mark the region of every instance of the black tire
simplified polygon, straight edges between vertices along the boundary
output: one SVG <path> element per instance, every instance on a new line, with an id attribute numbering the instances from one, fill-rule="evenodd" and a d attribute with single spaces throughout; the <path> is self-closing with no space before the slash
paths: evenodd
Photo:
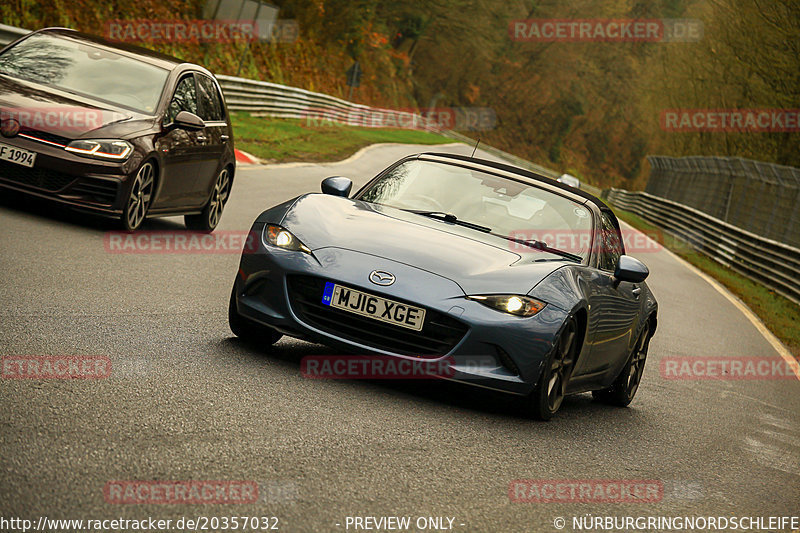
<path id="1" fill-rule="evenodd" d="M 594 399 L 606 404 L 621 407 L 626 407 L 631 403 L 638 389 L 645 365 L 649 343 L 649 323 L 646 322 L 628 359 L 620 374 L 609 388 L 592 392 Z"/>
<path id="2" fill-rule="evenodd" d="M 270 346 L 276 343 L 282 336 L 282 334 L 271 328 L 261 325 L 241 316 L 237 310 L 235 298 L 235 285 L 229 303 L 228 317 L 230 329 L 236 336 L 245 341 L 250 343 Z"/>
<path id="3" fill-rule="evenodd" d="M 539 420 L 548 420 L 552 418 L 560 407 L 565 395 L 566 386 L 571 375 L 578 352 L 577 340 L 578 336 L 577 323 L 573 318 L 569 318 L 562 329 L 557 342 L 547 360 L 546 364 L 536 388 L 528 398 L 528 410 L 530 415 Z"/>
<path id="4" fill-rule="evenodd" d="M 145 161 L 138 170 L 133 180 L 130 192 L 123 207 L 123 212 L 120 218 L 120 222 L 124 230 L 133 231 L 139 228 L 146 217 L 153 199 L 153 195 L 155 188 L 155 164 L 151 161 Z"/>
<path id="5" fill-rule="evenodd" d="M 196 215 L 185 215 L 184 219 L 186 227 L 191 230 L 205 232 L 212 232 L 217 226 L 221 218 L 223 209 L 229 197 L 232 185 L 229 168 L 225 167 L 220 172 L 215 181 L 213 190 L 207 203 L 200 214 Z"/>

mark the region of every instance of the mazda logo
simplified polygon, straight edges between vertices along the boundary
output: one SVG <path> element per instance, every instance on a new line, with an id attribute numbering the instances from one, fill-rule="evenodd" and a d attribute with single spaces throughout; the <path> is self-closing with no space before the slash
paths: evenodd
<path id="1" fill-rule="evenodd" d="M 3 120 L 0 124 L 0 133 L 5 137 L 10 138 L 15 136 L 19 133 L 20 129 L 20 125 L 17 120 L 12 118 L 12 119 Z"/>
<path id="2" fill-rule="evenodd" d="M 384 286 L 388 286 L 393 284 L 396 279 L 394 275 L 388 272 L 380 270 L 374 270 L 370 273 L 369 278 L 371 282 L 377 285 Z"/>

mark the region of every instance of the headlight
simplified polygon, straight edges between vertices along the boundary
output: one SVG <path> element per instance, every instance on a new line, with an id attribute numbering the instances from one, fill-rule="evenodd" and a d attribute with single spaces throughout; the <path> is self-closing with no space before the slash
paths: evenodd
<path id="1" fill-rule="evenodd" d="M 467 299 L 473 300 L 483 304 L 496 310 L 518 316 L 527 317 L 533 316 L 544 308 L 546 304 L 537 300 L 526 296 L 512 295 L 491 295 L 487 296 L 468 296 Z"/>
<path id="2" fill-rule="evenodd" d="M 133 147 L 129 142 L 122 140 L 74 140 L 65 149 L 69 151 L 83 156 L 101 159 L 118 160 L 124 160 L 132 153 Z"/>
<path id="3" fill-rule="evenodd" d="M 289 231 L 279 226 L 269 224 L 264 227 L 263 234 L 263 239 L 265 244 L 288 250 L 300 251 L 311 254 L 311 250 L 307 247 Z"/>

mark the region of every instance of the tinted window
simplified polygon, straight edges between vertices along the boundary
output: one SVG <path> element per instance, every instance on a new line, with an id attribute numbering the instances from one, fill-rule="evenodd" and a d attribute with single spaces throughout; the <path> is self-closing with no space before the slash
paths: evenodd
<path id="1" fill-rule="evenodd" d="M 17 44 L 0 55 L 0 71 L 7 75 L 110 102 L 141 112 L 151 114 L 155 112 L 169 72 L 159 67 L 74 39 L 45 34 L 35 34 Z"/>
<path id="2" fill-rule="evenodd" d="M 197 115 L 198 114 L 197 97 L 194 78 L 191 74 L 180 80 L 169 104 L 167 114 L 167 122 L 172 122 L 180 111 L 187 111 Z"/>
<path id="3" fill-rule="evenodd" d="M 602 228 L 598 238 L 600 242 L 600 268 L 609 271 L 614 271 L 618 262 L 619 258 L 623 253 L 622 243 L 617 228 L 609 216 L 602 212 L 601 218 Z"/>
<path id="4" fill-rule="evenodd" d="M 214 81 L 203 75 L 197 75 L 198 86 L 201 105 L 201 119 L 208 121 L 219 121 L 224 120 L 222 101 Z"/>

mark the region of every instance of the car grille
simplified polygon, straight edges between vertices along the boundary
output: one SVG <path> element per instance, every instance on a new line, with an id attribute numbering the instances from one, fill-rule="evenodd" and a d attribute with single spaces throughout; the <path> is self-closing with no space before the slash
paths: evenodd
<path id="1" fill-rule="evenodd" d="M 0 178 L 49 191 L 59 191 L 64 188 L 77 179 L 75 176 L 59 172 L 37 168 L 30 168 L 4 161 L 0 161 Z"/>
<path id="2" fill-rule="evenodd" d="M 382 322 L 327 306 L 321 303 L 326 279 L 306 276 L 291 276 L 287 279 L 290 305 L 299 318 L 308 324 L 333 335 L 378 349 L 396 354 L 435 357 L 445 355 L 455 347 L 468 331 L 468 327 L 463 323 L 437 311 L 427 309 L 423 328 L 420 332 Z M 356 287 L 351 287 L 357 290 L 363 290 Z"/>
<path id="3" fill-rule="evenodd" d="M 115 203 L 119 183 L 115 181 L 88 178 L 84 178 L 70 190 L 71 192 L 78 194 L 93 202 L 109 205 L 113 205 Z"/>
<path id="4" fill-rule="evenodd" d="M 35 138 L 36 140 L 59 145 L 64 146 L 68 145 L 71 141 L 70 139 L 65 137 L 54 134 L 47 132 L 36 130 L 23 130 L 21 133 L 29 137 Z"/>

